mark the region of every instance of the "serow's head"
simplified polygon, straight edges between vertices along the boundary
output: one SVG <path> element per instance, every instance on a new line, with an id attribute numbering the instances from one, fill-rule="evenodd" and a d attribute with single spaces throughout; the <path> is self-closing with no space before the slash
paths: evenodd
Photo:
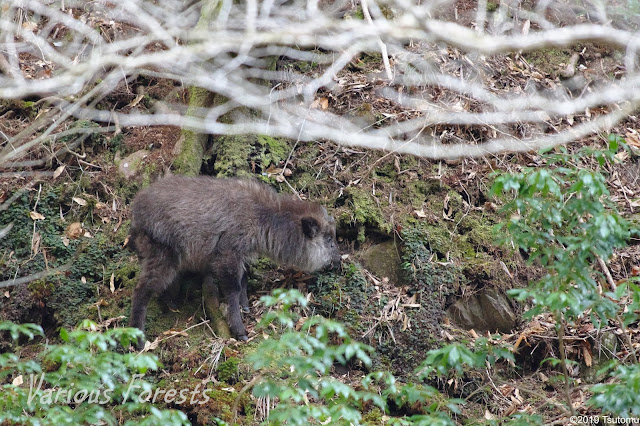
<path id="1" fill-rule="evenodd" d="M 336 239 L 336 231 L 335 220 L 327 214 L 326 210 L 322 208 L 323 216 L 309 215 L 301 218 L 301 225 L 305 240 L 305 250 L 306 256 L 302 260 L 303 265 L 297 265 L 307 272 L 313 272 L 328 267 L 336 268 L 340 266 L 341 258 Z"/>

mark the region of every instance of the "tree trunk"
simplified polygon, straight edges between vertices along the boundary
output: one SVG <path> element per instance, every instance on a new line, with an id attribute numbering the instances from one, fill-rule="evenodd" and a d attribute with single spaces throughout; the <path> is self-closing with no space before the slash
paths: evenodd
<path id="1" fill-rule="evenodd" d="M 182 129 L 181 142 L 179 150 L 173 164 L 174 171 L 178 174 L 190 176 L 197 176 L 200 172 L 209 138 L 209 134 L 201 133 L 186 129 Z M 202 294 L 205 313 L 210 318 L 212 328 L 219 338 L 230 338 L 231 334 L 222 309 L 220 305 L 220 297 L 217 287 L 211 276 L 207 275 L 204 279 L 202 287 Z M 189 104 L 187 112 L 187 117 L 200 109 L 211 108 L 219 97 L 203 88 L 194 86 L 189 88 Z M 219 0 L 211 0 L 203 5 L 200 18 L 196 26 L 198 30 L 206 28 L 211 21 L 217 16 L 220 4 Z"/>

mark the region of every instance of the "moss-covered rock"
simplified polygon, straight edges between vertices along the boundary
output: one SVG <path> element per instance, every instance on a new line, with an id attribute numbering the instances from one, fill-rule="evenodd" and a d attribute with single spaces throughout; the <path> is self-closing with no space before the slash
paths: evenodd
<path id="1" fill-rule="evenodd" d="M 367 228 L 381 233 L 388 234 L 391 232 L 391 225 L 385 218 L 382 211 L 373 195 L 368 191 L 361 188 L 351 187 L 344 190 L 345 203 L 345 207 L 339 210 L 338 222 L 338 226 L 353 227 L 357 228 L 357 241 L 361 243 L 365 241 L 365 232 Z"/>
<path id="2" fill-rule="evenodd" d="M 382 243 L 373 245 L 365 250 L 362 254 L 362 259 L 366 268 L 375 275 L 380 278 L 388 277 L 392 284 L 399 285 L 404 282 L 403 278 L 400 253 L 401 247 L 394 241 L 390 240 Z"/>
<path id="3" fill-rule="evenodd" d="M 9 279 L 15 276 L 26 276 L 65 265 L 68 269 L 64 273 L 51 275 L 36 281 L 9 289 L 10 298 L 0 299 L 0 312 L 8 314 L 7 319 L 23 322 L 41 322 L 45 317 L 50 323 L 46 326 L 74 327 L 83 318 L 100 319 L 94 306 L 99 294 L 105 295 L 109 290 L 110 276 L 126 263 L 130 263 L 130 252 L 122 249 L 123 241 L 120 234 L 114 234 L 108 226 L 90 225 L 92 203 L 79 207 L 71 199 L 73 193 L 64 184 L 56 187 L 44 186 L 40 192 L 26 192 L 17 198 L 6 211 L 0 212 L 0 223 L 13 223 L 13 229 L 6 237 L 0 240 L 0 252 L 13 253 L 0 272 L 2 279 Z M 67 237 L 66 232 L 70 222 L 88 220 L 84 232 L 75 237 Z M 34 222 L 30 215 L 37 198 L 37 213 L 45 217 Z M 40 313 L 27 309 L 20 313 L 18 305 L 40 307 Z M 64 218 L 59 214 L 63 205 L 71 209 Z M 20 297 L 11 297 L 14 293 Z"/>

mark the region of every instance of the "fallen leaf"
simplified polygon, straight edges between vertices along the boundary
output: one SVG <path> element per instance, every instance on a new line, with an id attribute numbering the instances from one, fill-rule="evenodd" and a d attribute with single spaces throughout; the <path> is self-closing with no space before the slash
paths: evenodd
<path id="1" fill-rule="evenodd" d="M 53 179 L 55 179 L 60 176 L 65 169 L 65 165 L 61 165 L 63 166 L 60 166 L 55 170 L 53 175 Z"/>
<path id="2" fill-rule="evenodd" d="M 614 158 L 619 162 L 623 162 L 629 158 L 629 153 L 626 151 L 622 151 L 614 155 Z"/>
<path id="3" fill-rule="evenodd" d="M 452 209 L 449 204 L 450 198 L 449 194 L 447 193 L 444 199 L 443 204 L 443 218 L 446 220 L 453 221 L 453 213 Z"/>
<path id="4" fill-rule="evenodd" d="M 5 291 L 4 294 L 5 298 L 10 298 L 10 294 L 9 291 Z"/>
<path id="5" fill-rule="evenodd" d="M 24 30 L 34 32 L 38 29 L 38 27 L 37 23 L 30 21 L 25 21 L 24 23 L 23 21 L 22 27 Z"/>
<path id="6" fill-rule="evenodd" d="M 485 419 L 490 420 L 495 420 L 496 418 L 489 410 L 485 410 L 484 417 Z"/>
<path id="7" fill-rule="evenodd" d="M 426 218 L 427 216 L 424 210 L 424 208 L 423 208 L 419 210 L 414 210 L 414 214 L 419 218 Z"/>
<path id="8" fill-rule="evenodd" d="M 403 321 L 403 325 L 401 329 L 403 332 L 407 330 L 409 326 L 409 318 L 405 315 L 404 314 Z"/>
<path id="9" fill-rule="evenodd" d="M 86 284 L 87 281 L 85 277 L 83 275 L 81 278 L 81 283 Z"/>
<path id="10" fill-rule="evenodd" d="M 12 380 L 12 385 L 17 386 L 19 386 L 23 384 L 24 383 L 23 376 L 21 375 L 19 375 Z"/>
<path id="11" fill-rule="evenodd" d="M 186 331 L 180 330 L 171 329 L 163 332 L 162 334 L 166 336 L 181 336 L 188 337 L 188 333 L 184 332 Z"/>
<path id="12" fill-rule="evenodd" d="M 272 175 L 280 174 L 282 171 L 283 170 L 272 165 L 265 171 L 269 176 Z"/>
<path id="13" fill-rule="evenodd" d="M 32 220 L 43 220 L 46 218 L 41 214 L 37 212 L 33 211 L 29 213 L 29 214 Z"/>
<path id="14" fill-rule="evenodd" d="M 70 242 L 68 237 L 66 236 L 62 236 L 61 238 L 62 242 L 65 247 L 68 247 Z"/>
<path id="15" fill-rule="evenodd" d="M 114 284 L 115 278 L 114 273 L 112 273 L 110 278 L 110 282 L 109 284 L 111 293 L 114 293 L 115 291 L 115 282 Z"/>
<path id="16" fill-rule="evenodd" d="M 628 145 L 633 146 L 640 148 L 640 138 L 637 132 L 638 131 L 630 131 L 625 134 L 625 140 Z"/>
<path id="17" fill-rule="evenodd" d="M 79 197 L 72 197 L 72 200 L 81 206 L 85 206 L 87 205 L 87 201 Z"/>
<path id="18" fill-rule="evenodd" d="M 328 105 L 329 103 L 328 98 L 324 97 L 323 97 L 315 99 L 312 103 L 311 106 L 312 109 L 317 109 L 319 108 L 323 110 L 327 110 L 328 109 Z"/>
<path id="19" fill-rule="evenodd" d="M 134 107 L 144 98 L 144 94 L 142 93 L 138 95 L 137 95 L 135 99 L 127 105 L 125 106 L 128 107 Z"/>
<path id="20" fill-rule="evenodd" d="M 69 225 L 66 230 L 65 233 L 66 236 L 71 239 L 75 239 L 81 236 L 83 232 L 82 225 L 80 222 L 74 222 Z"/>
<path id="21" fill-rule="evenodd" d="M 592 357 L 589 349 L 590 348 L 583 344 L 582 349 L 585 364 L 587 367 L 591 367 L 592 365 Z"/>
<path id="22" fill-rule="evenodd" d="M 31 248 L 32 254 L 36 255 L 35 254 L 39 253 L 39 248 L 41 240 L 41 235 L 37 232 L 33 233 Z"/>
<path id="23" fill-rule="evenodd" d="M 157 338 L 152 342 L 148 341 L 145 341 L 144 348 L 141 352 L 145 352 L 156 349 L 158 346 L 160 342 L 160 340 L 161 339 Z"/>

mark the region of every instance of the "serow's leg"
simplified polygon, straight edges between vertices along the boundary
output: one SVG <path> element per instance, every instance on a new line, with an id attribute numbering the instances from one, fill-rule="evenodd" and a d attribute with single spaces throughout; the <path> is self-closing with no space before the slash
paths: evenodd
<path id="1" fill-rule="evenodd" d="M 176 312 L 179 306 L 178 301 L 180 297 L 181 291 L 180 280 L 176 280 L 168 286 L 162 293 L 160 297 L 162 301 L 167 307 L 170 310 Z"/>
<path id="2" fill-rule="evenodd" d="M 172 265 L 164 263 L 155 259 L 145 259 L 141 267 L 142 269 L 138 283 L 133 293 L 130 320 L 130 326 L 140 329 L 144 334 L 147 308 L 149 302 L 152 296 L 166 289 L 173 281 L 178 273 Z M 145 338 L 140 338 L 137 343 L 136 348 L 140 351 L 144 346 Z"/>
<path id="3" fill-rule="evenodd" d="M 248 278 L 248 272 L 245 270 L 242 277 L 241 282 L 240 299 L 240 303 L 241 309 L 243 313 L 250 313 L 250 309 L 249 304 L 247 292 Z"/>
<path id="4" fill-rule="evenodd" d="M 240 312 L 240 297 L 242 286 L 242 280 L 244 272 L 243 264 L 238 264 L 234 253 L 227 256 L 220 256 L 218 263 L 219 276 L 223 287 L 222 291 L 225 296 L 228 305 L 227 320 L 231 332 L 234 337 L 239 340 L 244 341 L 248 340 L 246 330 L 243 324 Z"/>

